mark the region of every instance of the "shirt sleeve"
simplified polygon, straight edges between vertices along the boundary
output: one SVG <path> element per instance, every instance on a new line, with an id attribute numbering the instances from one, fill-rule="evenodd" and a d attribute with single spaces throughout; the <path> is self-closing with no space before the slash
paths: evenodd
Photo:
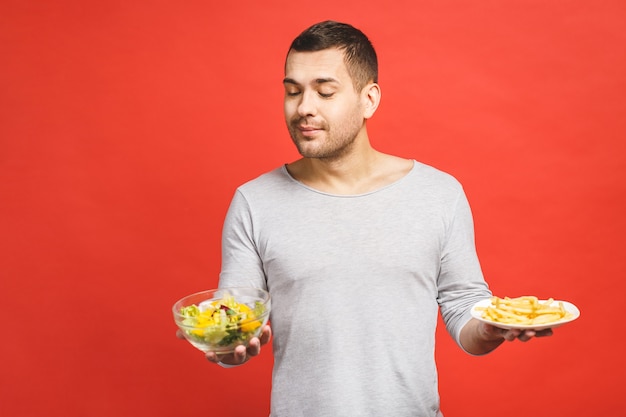
<path id="1" fill-rule="evenodd" d="M 475 303 L 492 295 L 484 279 L 476 251 L 474 231 L 474 224 L 470 207 L 466 196 L 461 188 L 454 208 L 443 245 L 440 271 L 438 279 L 438 300 L 442 317 L 448 331 L 461 348 L 460 337 L 461 328 L 471 319 L 470 309 Z"/>
<path id="2" fill-rule="evenodd" d="M 222 235 L 222 264 L 219 283 L 219 287 L 250 287 L 267 289 L 266 279 L 261 260 L 255 243 L 253 218 L 249 205 L 241 191 L 237 190 L 230 204 L 224 223 Z"/>

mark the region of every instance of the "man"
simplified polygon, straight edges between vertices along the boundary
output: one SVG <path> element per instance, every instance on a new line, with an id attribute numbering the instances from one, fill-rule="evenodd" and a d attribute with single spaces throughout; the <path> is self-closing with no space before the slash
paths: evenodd
<path id="1" fill-rule="evenodd" d="M 261 176 L 237 189 L 224 223 L 221 287 L 255 286 L 268 289 L 272 297 L 271 327 L 264 327 L 261 337 L 223 357 L 209 351 L 207 358 L 224 366 L 240 365 L 258 354 L 273 332 L 274 362 L 271 417 L 440 416 L 434 352 L 435 328 L 439 311 L 451 336 L 469 354 L 480 355 L 492 351 L 505 340 L 524 340 L 552 333 L 496 329 L 469 317 L 472 304 L 491 295 L 483 277 L 475 251 L 472 216 L 463 189 L 453 177 L 416 161 L 380 153 L 370 145 L 366 123 L 374 114 L 381 100 L 376 54 L 367 36 L 350 25 L 329 21 L 314 25 L 297 37 L 290 47 L 285 64 L 284 107 L 287 128 L 302 158 Z"/>

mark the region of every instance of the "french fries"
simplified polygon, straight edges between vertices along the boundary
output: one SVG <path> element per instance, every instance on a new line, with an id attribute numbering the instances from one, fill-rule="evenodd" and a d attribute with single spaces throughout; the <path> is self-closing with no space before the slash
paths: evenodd
<path id="1" fill-rule="evenodd" d="M 555 322 L 572 316 L 565 308 L 562 302 L 557 303 L 551 298 L 542 302 L 536 296 L 523 296 L 515 298 L 506 297 L 502 298 L 495 296 L 491 298 L 491 305 L 484 307 L 477 307 L 482 313 L 482 317 L 487 320 L 498 323 L 520 325 L 543 325 Z"/>

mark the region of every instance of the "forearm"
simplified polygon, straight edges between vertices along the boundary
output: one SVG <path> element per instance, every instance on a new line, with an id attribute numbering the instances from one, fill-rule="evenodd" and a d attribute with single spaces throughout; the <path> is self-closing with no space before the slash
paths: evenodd
<path id="1" fill-rule="evenodd" d="M 462 328 L 460 335 L 460 342 L 463 348 L 469 353 L 475 355 L 483 355 L 492 351 L 505 341 L 505 339 L 501 331 L 490 326 L 485 326 L 479 321 L 473 318 Z"/>

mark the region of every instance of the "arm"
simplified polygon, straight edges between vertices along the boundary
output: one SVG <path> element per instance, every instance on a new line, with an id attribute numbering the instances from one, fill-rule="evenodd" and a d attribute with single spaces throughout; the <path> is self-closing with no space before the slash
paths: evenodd
<path id="1" fill-rule="evenodd" d="M 253 287 L 267 289 L 264 272 L 253 233 L 251 210 L 241 192 L 237 191 L 232 200 L 224 223 L 222 239 L 222 268 L 220 274 L 219 287 Z M 270 326 L 266 325 L 258 338 L 251 339 L 248 346 L 239 345 L 233 353 L 219 355 L 214 352 L 207 352 L 205 356 L 209 361 L 226 367 L 240 365 L 246 362 L 253 357 L 259 355 L 261 351 L 261 347 L 269 342 L 272 334 Z"/>
<path id="2" fill-rule="evenodd" d="M 473 303 L 492 295 L 484 280 L 475 250 L 473 221 L 469 204 L 463 192 L 461 190 L 450 225 L 448 237 L 443 253 L 439 283 L 439 299 L 441 307 L 442 316 L 446 325 L 462 348 L 467 352 L 474 355 L 484 355 L 494 350 L 505 341 L 513 341 L 517 339 L 525 342 L 534 337 L 549 336 L 553 333 L 551 329 L 539 331 L 529 330 L 507 330 L 484 323 L 472 318 L 467 321 L 468 310 Z"/>
<path id="3" fill-rule="evenodd" d="M 486 354 L 494 350 L 505 341 L 513 341 L 517 339 L 524 342 L 536 337 L 552 336 L 552 329 L 547 329 L 539 331 L 529 330 L 520 330 L 514 329 L 508 330 L 495 327 L 472 318 L 467 323 L 462 329 L 460 335 L 460 343 L 467 352 L 474 355 L 481 355 Z"/>

